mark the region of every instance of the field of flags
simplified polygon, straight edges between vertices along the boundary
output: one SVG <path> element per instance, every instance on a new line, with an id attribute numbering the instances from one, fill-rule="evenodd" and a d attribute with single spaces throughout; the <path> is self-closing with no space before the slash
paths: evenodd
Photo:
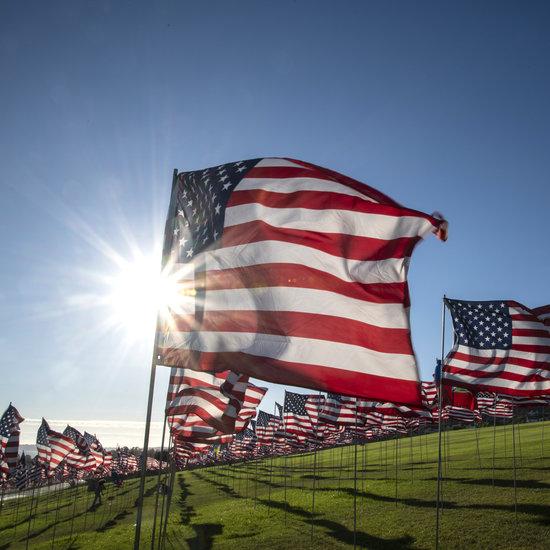
<path id="1" fill-rule="evenodd" d="M 436 425 L 425 422 L 406 431 L 406 419 L 394 416 L 391 428 L 381 430 L 374 425 L 372 437 L 355 428 L 355 409 L 332 398 L 326 410 L 333 423 L 337 413 L 343 419 L 334 432 L 321 440 L 307 435 L 303 443 L 275 448 L 277 440 L 284 437 L 284 413 L 271 432 L 263 435 L 256 422 L 255 444 L 237 440 L 235 445 L 210 446 L 177 459 L 173 445 L 169 466 L 149 458 L 143 502 L 142 546 L 149 547 L 153 541 L 162 548 L 231 548 L 238 537 L 242 548 L 270 547 L 275 543 L 283 548 L 306 547 L 426 548 L 433 544 L 436 475 L 438 451 Z M 548 517 L 549 459 L 547 409 L 535 404 L 513 409 L 513 419 L 482 412 L 481 422 L 445 421 L 443 425 L 443 505 L 442 547 L 462 547 L 460 528 L 478 530 L 475 540 L 468 539 L 471 548 L 506 548 L 513 539 L 518 547 L 543 548 L 545 521 Z M 87 471 L 80 467 L 69 477 L 70 467 L 60 464 L 48 480 L 45 467 L 40 468 L 43 479 L 16 486 L 19 467 L 15 467 L 13 485 L 4 482 L 0 515 L 0 539 L 4 548 L 131 548 L 139 489 L 138 457 L 122 449 L 112 451 L 111 474 L 107 473 L 106 466 Z M 93 480 L 106 479 L 101 503 L 94 504 Z M 303 423 L 287 415 L 293 431 Z M 266 437 L 267 444 L 259 446 L 259 438 Z M 287 403 L 297 394 L 287 393 Z M 508 538 L 515 529 L 518 538 Z M 505 527 L 496 528 L 501 520 Z"/>
<path id="2" fill-rule="evenodd" d="M 101 434 L 83 434 L 69 425 L 62 433 L 51 430 L 44 419 L 37 433 L 37 456 L 31 459 L 18 456 L 19 424 L 25 420 L 11 403 L 0 422 L 2 495 L 58 483 L 142 475 L 136 500 L 137 514 L 134 548 L 144 547 L 141 536 L 149 471 L 157 476 L 151 524 L 151 545 L 166 545 L 173 493 L 184 478 L 177 473 L 240 464 L 251 482 L 249 464 L 264 469 L 275 461 L 296 462 L 306 455 L 312 495 L 310 518 L 314 518 L 319 464 L 335 449 L 353 449 L 353 531 L 346 544 L 363 545 L 358 538 L 358 451 L 393 441 L 395 477 L 400 466 L 400 439 L 408 438 L 411 450 L 408 469 L 415 470 L 413 442 L 438 430 L 438 449 L 432 506 L 435 511 L 435 548 L 440 540 L 444 467 L 441 446 L 450 444 L 449 433 L 457 426 L 474 435 L 474 452 L 481 472 L 488 445 L 479 441 L 479 427 L 493 431 L 492 481 L 497 460 L 496 425 L 512 425 L 514 506 L 517 512 L 516 424 L 535 423 L 541 427 L 541 459 L 544 455 L 544 422 L 550 402 L 550 306 L 530 308 L 512 300 L 472 301 L 443 298 L 453 320 L 454 340 L 451 350 L 438 361 L 433 380 L 420 381 L 409 323 L 410 298 L 406 275 L 414 248 L 429 232 L 446 241 L 448 224 L 439 214 L 430 215 L 402 206 L 376 189 L 326 168 L 289 158 L 262 158 L 226 164 L 193 172 L 175 173 L 165 234 L 162 272 L 178 285 L 178 299 L 159 312 L 143 450 L 139 457 L 125 449 L 107 450 L 100 443 Z M 156 459 L 149 456 L 148 441 L 155 368 L 171 368 L 166 400 L 162 445 Z M 307 388 L 310 393 L 285 392 L 283 403 L 275 403 L 273 411 L 261 410 L 267 390 L 250 379 Z M 444 308 L 441 347 L 444 351 L 446 312 Z M 284 472 L 285 513 L 290 509 Z M 271 487 L 274 470 L 271 465 L 267 485 Z M 342 469 L 332 457 L 331 468 Z"/>

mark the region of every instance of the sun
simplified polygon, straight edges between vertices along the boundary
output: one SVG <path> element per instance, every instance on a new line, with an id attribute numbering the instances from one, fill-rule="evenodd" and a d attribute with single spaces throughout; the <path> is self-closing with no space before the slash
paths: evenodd
<path id="1" fill-rule="evenodd" d="M 153 337 L 158 316 L 166 318 L 171 312 L 183 309 L 188 310 L 192 304 L 192 293 L 189 288 L 189 272 L 193 270 L 193 266 L 188 264 L 178 270 L 171 268 L 160 269 L 160 262 L 158 257 L 139 254 L 132 259 L 119 262 L 118 269 L 112 276 L 108 277 L 108 294 L 107 301 L 111 310 L 110 324 L 114 325 L 125 330 L 132 339 Z"/>

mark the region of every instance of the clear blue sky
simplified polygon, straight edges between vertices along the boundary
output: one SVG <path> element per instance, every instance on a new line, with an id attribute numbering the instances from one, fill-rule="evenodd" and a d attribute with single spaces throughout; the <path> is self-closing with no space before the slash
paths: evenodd
<path id="1" fill-rule="evenodd" d="M 429 377 L 438 351 L 441 295 L 473 299 L 516 299 L 532 307 L 550 302 L 549 206 L 550 96 L 550 5 L 546 2 L 375 2 L 371 1 L 221 2 L 71 2 L 2 2 L 0 6 L 0 242 L 2 263 L 0 283 L 1 408 L 12 400 L 26 417 L 141 420 L 144 414 L 152 336 L 128 346 L 122 330 L 104 325 L 109 307 L 99 304 L 105 287 L 97 276 L 114 271 L 106 246 L 129 258 L 135 246 L 148 255 L 160 241 L 169 195 L 172 168 L 193 169 L 256 156 L 291 156 L 327 166 L 369 183 L 406 205 L 428 212 L 440 209 L 450 221 L 450 240 L 443 245 L 431 237 L 416 250 L 410 273 L 414 340 L 424 379 Z M 161 377 L 155 415 L 160 416 L 165 377 Z"/>

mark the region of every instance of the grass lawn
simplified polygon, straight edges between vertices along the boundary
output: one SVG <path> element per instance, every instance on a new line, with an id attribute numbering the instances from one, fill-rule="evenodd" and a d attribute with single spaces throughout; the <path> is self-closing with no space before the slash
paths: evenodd
<path id="1" fill-rule="evenodd" d="M 354 542 L 354 496 L 357 510 L 355 539 L 357 547 L 387 549 L 434 548 L 436 478 L 437 474 L 437 433 L 409 438 L 330 449 L 320 452 L 232 465 L 198 469 L 177 474 L 166 533 L 166 548 L 288 549 L 313 548 L 350 548 Z M 445 452 L 441 536 L 441 548 L 456 549 L 550 548 L 550 423 L 546 421 L 543 457 L 543 423 L 516 425 L 516 487 L 517 509 L 514 504 L 512 426 L 469 428 L 448 432 L 443 439 Z M 126 481 L 120 490 L 107 483 L 102 504 L 95 510 L 89 510 L 93 495 L 83 487 L 51 491 L 42 490 L 31 510 L 29 497 L 4 501 L 0 517 L 0 548 L 25 548 L 29 532 L 29 548 L 118 549 L 133 548 L 133 542 L 138 479 Z M 142 533 L 143 548 L 149 548 L 154 509 L 156 477 L 148 477 Z M 312 486 L 316 483 L 314 510 Z M 355 460 L 357 464 L 357 479 L 354 475 Z"/>

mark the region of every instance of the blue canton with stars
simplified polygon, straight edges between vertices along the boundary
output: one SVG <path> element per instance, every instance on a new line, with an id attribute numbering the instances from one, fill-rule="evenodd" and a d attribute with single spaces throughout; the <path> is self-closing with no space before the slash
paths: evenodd
<path id="1" fill-rule="evenodd" d="M 506 350 L 512 347 L 512 321 L 507 303 L 500 301 L 469 302 L 452 300 L 446 300 L 446 304 L 450 309 L 453 321 L 455 336 L 455 344 L 457 344 L 479 349 L 499 349 Z"/>
<path id="2" fill-rule="evenodd" d="M 306 394 L 299 394 L 291 392 L 285 392 L 284 411 L 303 416 L 308 414 L 305 407 L 307 400 L 309 396 Z"/>
<path id="3" fill-rule="evenodd" d="M 182 173 L 178 175 L 175 203 L 175 208 L 172 226 L 172 250 L 173 256 L 177 262 L 182 263 L 192 261 L 195 256 L 206 248 L 214 248 L 223 231 L 225 211 L 231 193 L 251 168 L 255 166 L 260 159 L 253 159 L 226 164 L 197 171 Z"/>

